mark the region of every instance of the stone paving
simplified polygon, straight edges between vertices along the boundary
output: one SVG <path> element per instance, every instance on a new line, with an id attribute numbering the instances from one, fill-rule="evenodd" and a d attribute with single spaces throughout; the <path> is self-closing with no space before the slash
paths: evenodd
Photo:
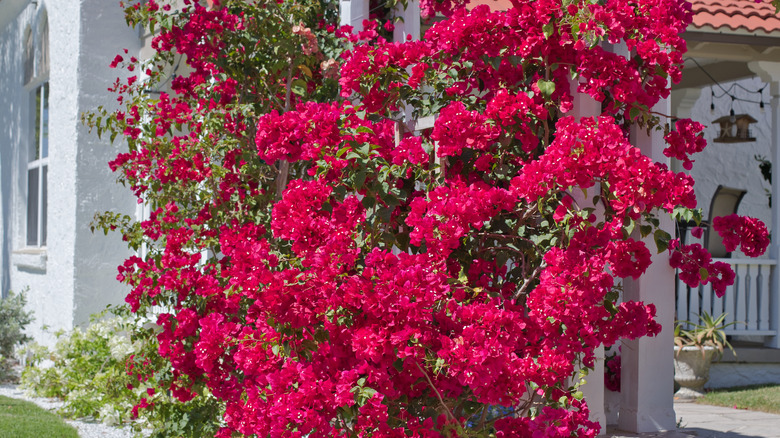
<path id="1" fill-rule="evenodd" d="M 670 432 L 635 434 L 622 433 L 618 431 L 608 431 L 607 436 L 611 438 L 715 438 L 780 438 L 780 415 L 729 408 L 711 406 L 692 403 L 675 403 L 674 407 L 680 429 Z"/>

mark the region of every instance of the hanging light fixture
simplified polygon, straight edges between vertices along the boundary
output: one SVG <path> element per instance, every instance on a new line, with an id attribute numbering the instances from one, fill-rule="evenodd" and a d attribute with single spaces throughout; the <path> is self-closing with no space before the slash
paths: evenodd
<path id="1" fill-rule="evenodd" d="M 732 108 L 729 116 L 724 116 L 712 122 L 720 125 L 720 131 L 718 137 L 713 140 L 715 142 L 728 143 L 753 142 L 757 139 L 753 137 L 749 125 L 758 121 L 748 114 L 736 114 Z"/>

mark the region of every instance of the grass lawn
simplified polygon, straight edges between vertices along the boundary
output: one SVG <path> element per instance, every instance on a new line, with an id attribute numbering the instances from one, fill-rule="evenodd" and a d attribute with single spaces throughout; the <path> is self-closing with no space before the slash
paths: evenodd
<path id="1" fill-rule="evenodd" d="M 78 432 L 56 415 L 45 410 L 32 403 L 0 396 L 0 438 L 78 438 Z"/>
<path id="2" fill-rule="evenodd" d="M 753 386 L 712 390 L 696 401 L 697 403 L 758 411 L 776 414 L 780 414 L 780 385 L 759 385 Z"/>

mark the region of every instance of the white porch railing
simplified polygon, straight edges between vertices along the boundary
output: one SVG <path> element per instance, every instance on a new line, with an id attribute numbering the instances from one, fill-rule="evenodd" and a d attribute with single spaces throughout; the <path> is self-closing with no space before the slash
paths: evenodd
<path id="1" fill-rule="evenodd" d="M 725 330 L 727 335 L 776 336 L 778 331 L 769 327 L 778 327 L 770 318 L 771 275 L 775 276 L 777 261 L 766 259 L 739 259 L 723 258 L 713 260 L 729 263 L 736 274 L 734 285 L 728 287 L 724 296 L 720 299 L 715 295 L 710 284 L 692 288 L 676 278 L 676 318 L 681 321 L 698 322 L 698 315 L 705 311 L 716 317 L 727 312 L 726 323 L 738 322 Z M 776 290 L 772 299 L 780 299 Z"/>

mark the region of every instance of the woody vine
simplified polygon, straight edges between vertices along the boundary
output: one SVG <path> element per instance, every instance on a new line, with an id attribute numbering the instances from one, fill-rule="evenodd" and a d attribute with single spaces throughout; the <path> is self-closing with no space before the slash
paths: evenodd
<path id="1" fill-rule="evenodd" d="M 682 119 L 673 131 L 651 108 L 669 93 L 669 81 L 679 81 L 685 44 L 680 35 L 691 19 L 690 5 L 681 0 L 513 0 L 509 11 L 492 11 L 486 6 L 469 7 L 460 0 L 421 1 L 423 16 L 441 15 L 420 41 L 389 42 L 396 2 L 371 4 L 374 15 L 358 29 L 338 25 L 338 3 L 326 0 L 216 1 L 207 6 L 185 0 L 182 9 L 162 1 L 124 1 L 129 24 L 154 31 L 154 58 L 142 61 L 121 53 L 112 65 L 131 70 L 131 78 L 116 82 L 120 111 L 97 110 L 86 119 L 100 134 L 123 138 L 129 147 L 110 164 L 119 177 L 153 212 L 142 220 L 106 212 L 96 225 L 120 231 L 138 254 L 121 265 L 119 278 L 132 289 L 126 300 L 138 316 L 157 319 L 160 364 L 154 374 L 160 388 L 184 402 L 207 394 L 219 400 L 225 410 L 218 436 L 327 437 L 463 437 L 594 436 L 599 432 L 578 389 L 580 369 L 593 368 L 597 346 L 659 333 L 652 305 L 620 299 L 622 279 L 643 275 L 654 251 L 671 251 L 671 262 L 688 284 L 710 283 L 722 294 L 735 274 L 697 245 L 681 245 L 659 226 L 659 215 L 697 218 L 692 179 L 648 158 L 629 142 L 631 129 L 665 133 L 666 155 L 684 161 L 704 147 L 700 124 Z M 713 224 L 728 245 L 758 256 L 768 245 L 766 227 L 755 219 L 732 216 Z M 581 118 L 575 103 L 578 93 L 600 102 L 600 113 Z M 432 129 L 417 129 L 416 120 L 436 116 Z M 154 394 L 138 402 L 141 409 L 154 409 Z M 630 56 L 606 48 L 622 46 Z"/>

